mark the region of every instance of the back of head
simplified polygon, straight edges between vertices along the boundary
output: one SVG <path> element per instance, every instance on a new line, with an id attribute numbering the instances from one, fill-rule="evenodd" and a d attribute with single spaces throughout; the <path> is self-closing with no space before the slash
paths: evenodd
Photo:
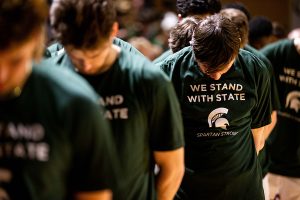
<path id="1" fill-rule="evenodd" d="M 52 3 L 50 14 L 50 20 L 53 30 L 54 37 L 60 42 L 64 45 L 69 45 L 75 47 L 73 48 L 91 49 L 95 48 L 99 43 L 108 38 L 111 32 L 113 24 L 116 20 L 116 12 L 113 0 L 57 0 Z"/>
<path id="2" fill-rule="evenodd" d="M 0 0 L 0 28 L 1 32 L 0 37 L 0 50 L 3 50 L 9 48 L 14 45 L 23 43 L 35 36 L 38 33 L 43 30 L 47 18 L 48 12 L 47 3 L 43 0 Z"/>
<path id="3" fill-rule="evenodd" d="M 192 37 L 193 31 L 197 24 L 199 20 L 197 18 L 191 17 L 187 17 L 180 21 L 179 21 L 177 25 L 171 30 L 170 35 L 168 40 L 170 49 L 171 49 L 173 53 L 174 53 L 180 50 L 185 47 L 190 45 L 190 41 Z"/>
<path id="4" fill-rule="evenodd" d="M 224 66 L 234 59 L 238 54 L 240 46 L 240 35 L 238 30 L 236 26 L 232 21 L 225 17 L 219 14 L 214 15 L 210 16 L 205 19 L 201 20 L 194 30 L 192 38 L 191 43 L 196 59 L 200 62 L 206 65 L 211 71 L 215 71 L 222 70 Z"/>
<path id="5" fill-rule="evenodd" d="M 250 45 L 258 49 L 262 48 L 264 46 L 269 42 L 268 39 L 268 38 L 272 36 L 272 33 L 273 29 L 272 22 L 266 17 L 262 16 L 258 16 L 253 18 L 249 21 L 249 41 Z"/>
<path id="6" fill-rule="evenodd" d="M 232 3 L 228 3 L 223 6 L 225 8 L 223 9 L 228 8 L 232 8 L 237 9 L 243 12 L 247 17 L 248 21 L 251 19 L 251 15 L 247 8 L 243 3 L 239 2 L 236 2 Z"/>
<path id="7" fill-rule="evenodd" d="M 241 43 L 241 47 L 243 48 L 248 42 L 248 35 L 249 29 L 247 17 L 243 12 L 237 9 L 233 8 L 224 8 L 226 9 L 222 9 L 220 13 L 221 14 L 235 23 L 240 33 Z"/>
<path id="8" fill-rule="evenodd" d="M 285 28 L 284 25 L 276 21 L 273 21 L 272 24 L 273 29 L 272 30 L 272 34 L 274 37 L 274 42 L 280 39 L 283 39 L 287 37 L 287 33 Z"/>
<path id="9" fill-rule="evenodd" d="M 221 4 L 220 0 L 177 0 L 177 2 L 176 4 L 178 13 L 181 14 L 182 17 L 185 17 L 193 15 L 198 15 L 213 14 L 218 13 L 221 9 Z"/>

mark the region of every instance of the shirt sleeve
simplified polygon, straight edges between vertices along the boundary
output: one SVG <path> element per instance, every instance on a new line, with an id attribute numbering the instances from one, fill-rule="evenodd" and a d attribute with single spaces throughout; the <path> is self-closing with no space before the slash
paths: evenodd
<path id="1" fill-rule="evenodd" d="M 275 111 L 280 110 L 281 107 L 280 104 L 279 96 L 278 91 L 275 75 L 273 68 L 271 66 L 270 77 L 271 90 L 271 94 L 272 110 Z"/>
<path id="2" fill-rule="evenodd" d="M 114 190 L 116 182 L 115 177 L 117 163 L 115 146 L 111 137 L 112 137 L 108 123 L 103 116 L 98 105 L 84 99 L 73 101 L 71 115 L 73 116 L 72 121 L 68 122 L 71 128 L 71 139 L 73 143 L 73 157 L 72 168 L 70 178 L 73 192 L 88 191 L 94 191 L 106 189 Z"/>
<path id="3" fill-rule="evenodd" d="M 251 127 L 253 129 L 262 127 L 269 124 L 271 121 L 272 106 L 271 99 L 271 93 L 270 76 L 267 67 L 260 60 L 256 59 L 257 62 L 255 62 L 256 68 L 254 76 L 256 77 L 256 81 L 257 101 L 255 106 L 251 114 L 252 118 L 252 122 Z"/>
<path id="4" fill-rule="evenodd" d="M 150 116 L 150 122 L 149 126 L 151 129 L 150 140 L 152 149 L 155 151 L 162 151 L 173 150 L 184 146 L 183 125 L 181 112 L 179 103 L 172 84 L 162 72 L 158 68 L 157 72 L 156 77 L 152 82 L 152 87 L 150 95 L 151 103 L 149 108 Z"/>

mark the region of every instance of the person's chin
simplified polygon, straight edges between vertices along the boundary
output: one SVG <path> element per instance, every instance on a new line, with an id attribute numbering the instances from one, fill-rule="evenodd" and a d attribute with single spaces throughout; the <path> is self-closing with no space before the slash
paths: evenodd
<path id="1" fill-rule="evenodd" d="M 13 96 L 14 96 L 14 95 L 12 90 L 4 89 L 4 88 L 0 86 L 0 99 L 3 99 L 1 100 L 6 99 L 7 99 Z"/>
<path id="2" fill-rule="evenodd" d="M 88 75 L 94 75 L 95 73 L 95 71 L 93 70 L 87 70 L 81 69 L 83 70 L 79 70 L 77 71 L 81 74 Z"/>

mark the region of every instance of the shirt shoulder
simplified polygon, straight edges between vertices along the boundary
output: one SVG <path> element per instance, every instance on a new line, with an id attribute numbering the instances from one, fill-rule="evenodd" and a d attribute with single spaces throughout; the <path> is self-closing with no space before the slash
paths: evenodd
<path id="1" fill-rule="evenodd" d="M 44 58 L 48 58 L 57 56 L 65 52 L 63 45 L 59 43 L 54 43 L 52 44 L 46 48 L 45 52 L 44 53 Z"/>
<path id="2" fill-rule="evenodd" d="M 133 46 L 129 43 L 119 38 L 115 37 L 113 41 L 113 45 L 114 44 L 118 46 L 122 48 L 121 49 L 131 52 L 135 54 L 139 54 L 137 55 L 145 56 Z"/>
<path id="3" fill-rule="evenodd" d="M 137 54 L 133 54 L 129 52 L 125 51 L 122 51 L 118 61 L 118 64 L 121 69 L 128 72 L 130 77 L 137 80 L 150 81 L 154 80 L 159 81 L 159 80 L 164 81 L 168 79 L 164 73 L 150 61 L 146 58 L 143 56 Z"/>
<path id="4" fill-rule="evenodd" d="M 55 67 L 58 65 L 52 60 L 44 60 L 33 67 L 33 73 L 34 79 L 38 82 L 36 87 L 43 91 L 48 93 L 58 99 L 68 101 L 74 98 L 78 98 L 83 99 L 94 102 L 98 100 L 98 96 L 85 80 L 75 73 L 69 70 L 63 68 Z"/>
<path id="5" fill-rule="evenodd" d="M 192 47 L 188 46 L 175 53 L 170 55 L 164 59 L 164 60 L 158 63 L 155 64 L 170 77 L 176 68 L 180 69 L 185 70 L 189 67 L 193 65 L 195 61 L 193 52 Z"/>

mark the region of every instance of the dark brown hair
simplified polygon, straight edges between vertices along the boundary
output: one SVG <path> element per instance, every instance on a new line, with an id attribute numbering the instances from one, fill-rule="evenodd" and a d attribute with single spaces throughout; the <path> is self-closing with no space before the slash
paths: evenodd
<path id="1" fill-rule="evenodd" d="M 248 42 L 249 28 L 247 16 L 241 11 L 237 9 L 233 8 L 224 8 L 226 9 L 222 9 L 220 13 L 221 14 L 229 19 L 236 24 L 237 27 L 240 33 L 241 43 L 241 47 L 244 47 Z"/>
<path id="2" fill-rule="evenodd" d="M 116 13 L 114 5 L 112 0 L 57 0 L 53 2 L 51 7 L 50 18 L 51 24 L 53 28 L 53 33 L 55 38 L 64 45 L 70 45 L 76 48 L 92 49 L 96 47 L 103 39 L 107 39 L 111 31 L 113 23 L 116 21 Z"/>
<path id="3" fill-rule="evenodd" d="M 170 49 L 171 49 L 173 53 L 174 53 L 180 50 L 185 47 L 190 45 L 190 41 L 192 37 L 193 31 L 197 24 L 199 20 L 193 17 L 187 17 L 183 19 L 174 26 L 170 32 L 170 35 L 168 40 Z"/>
<path id="4" fill-rule="evenodd" d="M 181 14 L 182 17 L 185 17 L 193 15 L 214 14 L 217 13 L 221 10 L 221 1 L 219 0 L 177 0 L 176 3 L 177 10 L 179 14 Z"/>
<path id="5" fill-rule="evenodd" d="M 3 50 L 9 48 L 13 45 L 22 43 L 26 41 L 32 37 L 34 33 L 41 30 L 45 25 L 48 13 L 48 9 L 47 4 L 45 0 L 1 0 L 0 3 L 0 50 Z"/>
<path id="6" fill-rule="evenodd" d="M 200 21 L 194 30 L 192 38 L 191 43 L 196 60 L 206 65 L 211 72 L 222 70 L 231 60 L 237 56 L 239 51 L 240 45 L 240 38 L 239 32 L 235 24 L 230 20 L 219 14 L 215 14 L 204 19 Z"/>

